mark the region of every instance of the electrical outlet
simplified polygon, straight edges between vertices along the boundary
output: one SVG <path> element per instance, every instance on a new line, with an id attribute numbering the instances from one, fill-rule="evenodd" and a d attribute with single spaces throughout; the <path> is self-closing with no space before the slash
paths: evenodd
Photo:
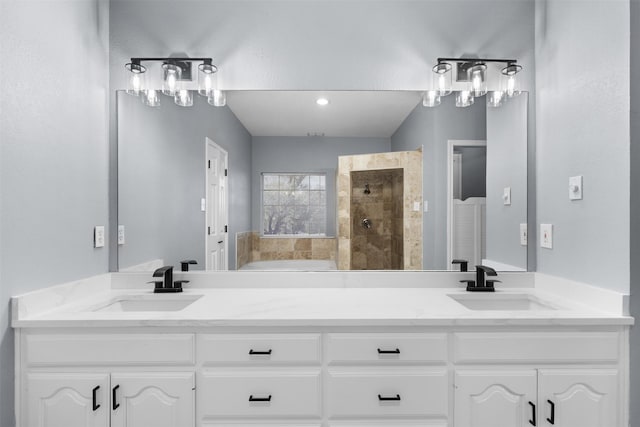
<path id="1" fill-rule="evenodd" d="M 502 195 L 504 205 L 511 205 L 511 188 L 509 187 L 505 187 L 503 190 L 503 197 Z"/>
<path id="2" fill-rule="evenodd" d="M 540 224 L 540 246 L 544 248 L 553 249 L 553 224 Z"/>
<path id="3" fill-rule="evenodd" d="M 522 246 L 526 246 L 528 242 L 528 238 L 527 225 L 526 223 L 522 223 L 521 225 L 520 223 L 520 243 Z"/>
<path id="4" fill-rule="evenodd" d="M 124 245 L 125 243 L 125 227 L 124 225 L 120 225 L 118 226 L 118 230 L 117 241 L 118 245 Z"/>
<path id="5" fill-rule="evenodd" d="M 95 226 L 94 231 L 94 247 L 96 248 L 100 248 L 105 246 L 105 227 L 103 226 Z"/>

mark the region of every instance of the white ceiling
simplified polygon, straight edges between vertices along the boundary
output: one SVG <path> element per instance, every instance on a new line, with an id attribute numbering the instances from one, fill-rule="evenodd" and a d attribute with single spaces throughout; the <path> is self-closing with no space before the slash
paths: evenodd
<path id="1" fill-rule="evenodd" d="M 330 137 L 390 137 L 421 100 L 421 93 L 412 91 L 228 91 L 227 96 L 227 104 L 252 136 L 310 136 L 307 134 Z M 317 105 L 316 100 L 323 97 L 330 101 L 325 107 Z"/>

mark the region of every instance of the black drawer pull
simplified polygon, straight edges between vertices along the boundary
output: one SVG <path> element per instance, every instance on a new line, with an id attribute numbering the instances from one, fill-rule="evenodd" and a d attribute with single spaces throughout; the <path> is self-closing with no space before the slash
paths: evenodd
<path id="1" fill-rule="evenodd" d="M 260 398 L 258 397 L 253 397 L 253 395 L 250 395 L 249 398 L 249 402 L 270 402 L 272 397 L 272 395 L 270 395 L 267 397 Z"/>
<path id="2" fill-rule="evenodd" d="M 547 400 L 547 401 L 550 405 L 550 418 L 547 418 L 547 421 L 552 425 L 554 425 L 555 421 L 555 405 L 551 400 Z"/>
<path id="3" fill-rule="evenodd" d="M 250 355 L 271 355 L 272 353 L 272 349 L 270 349 L 266 351 L 255 351 L 252 349 L 250 349 L 249 354 Z"/>
<path id="4" fill-rule="evenodd" d="M 379 347 L 377 350 L 378 354 L 400 354 L 400 350 L 397 348 L 394 350 L 381 350 Z"/>
<path id="5" fill-rule="evenodd" d="M 92 391 L 92 407 L 93 411 L 97 411 L 100 407 L 102 405 L 98 404 L 97 403 L 97 391 L 98 391 L 100 387 L 99 385 L 95 387 L 94 387 Z"/>
<path id="6" fill-rule="evenodd" d="M 535 427 L 537 423 L 536 422 L 536 405 L 530 401 L 528 402 L 531 407 L 532 413 L 532 418 L 533 419 L 529 420 L 529 423 Z"/>
<path id="7" fill-rule="evenodd" d="M 120 386 L 118 385 L 116 385 L 112 390 L 112 408 L 114 411 L 120 407 L 120 405 L 121 404 L 117 403 L 117 391 Z"/>
<path id="8" fill-rule="evenodd" d="M 385 397 L 379 394 L 378 393 L 378 397 L 379 401 L 399 401 L 401 400 L 401 396 L 398 394 L 395 395 L 397 396 L 391 397 Z"/>

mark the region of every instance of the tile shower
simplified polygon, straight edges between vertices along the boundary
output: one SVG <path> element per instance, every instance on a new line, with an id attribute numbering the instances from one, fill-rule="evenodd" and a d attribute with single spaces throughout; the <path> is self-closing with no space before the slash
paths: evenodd
<path id="1" fill-rule="evenodd" d="M 387 169 L 385 170 L 359 171 L 351 171 L 351 215 L 352 227 L 351 250 L 351 269 L 358 270 L 369 270 L 386 269 L 399 270 L 403 268 L 403 169 Z"/>

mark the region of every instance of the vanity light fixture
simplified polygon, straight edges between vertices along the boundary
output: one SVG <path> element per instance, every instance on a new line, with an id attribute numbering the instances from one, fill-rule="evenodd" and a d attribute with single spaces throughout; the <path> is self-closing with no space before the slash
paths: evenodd
<path id="1" fill-rule="evenodd" d="M 162 78 L 161 93 L 174 98 L 174 102 L 180 106 L 193 106 L 193 91 L 186 86 L 193 80 L 192 70 L 198 62 L 197 90 L 199 94 L 208 98 L 208 103 L 215 106 L 226 106 L 226 94 L 217 86 L 217 74 L 218 68 L 212 64 L 212 58 L 198 58 L 176 57 L 163 58 L 149 57 L 140 57 L 138 58 L 131 58 L 131 62 L 126 64 L 128 85 L 126 92 L 136 96 L 143 95 L 142 100 L 145 105 L 155 107 L 160 106 L 159 89 L 149 87 L 146 78 L 147 68 L 140 63 L 145 62 L 161 62 Z"/>
<path id="2" fill-rule="evenodd" d="M 507 98 L 519 95 L 521 91 L 517 74 L 522 70 L 522 66 L 517 65 L 517 60 L 511 59 L 468 58 L 462 57 L 460 58 L 437 58 L 437 64 L 433 67 L 432 88 L 423 94 L 423 106 L 432 107 L 439 105 L 440 101 L 436 96 L 446 96 L 452 92 L 452 64 L 456 64 L 456 82 L 466 82 L 466 87 L 456 94 L 456 107 L 466 107 L 472 105 L 475 97 L 480 97 L 488 94 L 486 102 L 488 106 L 495 107 L 501 106 Z M 487 63 L 502 63 L 506 65 L 501 71 L 499 87 L 489 92 L 487 84 Z"/>

